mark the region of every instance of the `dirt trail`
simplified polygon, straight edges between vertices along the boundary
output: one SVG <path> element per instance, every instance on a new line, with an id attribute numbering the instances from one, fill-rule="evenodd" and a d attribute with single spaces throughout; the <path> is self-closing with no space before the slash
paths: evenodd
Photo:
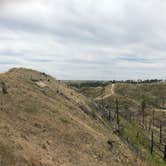
<path id="1" fill-rule="evenodd" d="M 115 84 L 112 84 L 111 92 L 113 96 L 115 93 L 114 88 L 115 90 Z"/>
<path id="2" fill-rule="evenodd" d="M 115 84 L 111 84 L 111 89 L 110 86 L 106 87 L 105 90 L 107 94 L 105 94 L 105 95 L 101 97 L 101 96 L 96 98 L 95 100 L 97 101 L 102 100 L 108 98 L 113 95 L 115 94 L 114 88 L 115 90 Z"/>

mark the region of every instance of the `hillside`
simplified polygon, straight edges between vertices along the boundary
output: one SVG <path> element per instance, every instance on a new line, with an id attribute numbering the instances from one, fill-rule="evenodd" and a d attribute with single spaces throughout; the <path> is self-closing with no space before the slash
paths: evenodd
<path id="1" fill-rule="evenodd" d="M 117 98 L 121 101 L 120 104 L 121 109 L 125 109 L 126 108 L 130 111 L 138 112 L 140 111 L 141 101 L 145 100 L 147 105 L 151 110 L 151 107 L 156 107 L 157 112 L 160 108 L 160 112 L 166 112 L 166 83 L 164 82 L 161 82 L 157 83 L 146 83 L 138 84 L 122 83 L 110 84 L 105 86 L 89 87 L 82 87 L 76 90 L 80 93 L 81 93 L 91 99 L 101 103 L 103 100 L 105 104 L 109 104 L 111 102 L 114 109 L 115 98 L 116 99 Z"/>
<path id="2" fill-rule="evenodd" d="M 61 82 L 44 73 L 22 68 L 18 69 L 14 68 L 7 72 L 0 75 L 0 81 L 6 82 L 8 93 L 6 94 L 0 93 L 0 165 L 3 166 L 81 166 L 101 166 L 140 165 L 146 165 L 146 163 L 140 160 L 112 131 L 110 126 L 100 115 L 97 111 L 97 105 L 86 98 L 86 97 L 71 89 Z M 113 145 L 108 144 L 108 140 Z"/>
<path id="3" fill-rule="evenodd" d="M 102 115 L 105 119 L 109 120 L 113 125 L 118 125 L 120 136 L 128 142 L 137 152 L 139 154 L 145 158 L 150 164 L 153 163 L 160 166 L 165 165 L 166 155 L 166 82 L 159 82 L 155 83 L 117 83 L 106 85 L 94 87 L 87 87 L 79 86 L 82 87 L 76 90 L 81 93 L 97 103 L 101 105 L 101 109 Z"/>

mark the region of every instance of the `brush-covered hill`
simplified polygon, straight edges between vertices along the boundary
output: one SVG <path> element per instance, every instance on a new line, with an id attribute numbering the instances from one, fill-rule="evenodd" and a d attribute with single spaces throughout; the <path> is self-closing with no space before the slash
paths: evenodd
<path id="1" fill-rule="evenodd" d="M 80 85 L 76 90 L 83 95 L 101 105 L 103 115 L 102 116 L 111 121 L 116 121 L 113 123 L 119 124 L 119 132 L 122 137 L 151 164 L 152 163 L 159 166 L 166 165 L 165 159 L 166 149 L 165 151 L 166 139 L 166 82 L 140 83 L 116 83 L 102 84 L 102 83 L 98 86 L 92 84 L 87 83 L 88 86 Z M 117 114 L 119 114 L 121 120 L 117 120 Z"/>
<path id="2" fill-rule="evenodd" d="M 7 94 L 0 93 L 0 166 L 82 166 L 100 166 L 141 165 L 145 165 L 147 164 L 137 158 L 131 150 L 115 135 L 113 133 L 108 123 L 103 120 L 97 112 L 97 106 L 84 96 L 69 88 L 64 84 L 50 76 L 44 73 L 27 69 L 19 68 L 20 69 L 14 68 L 7 72 L 0 75 L 0 81 L 4 81 L 7 86 Z M 109 139 L 112 145 L 108 144 Z"/>
<path id="3" fill-rule="evenodd" d="M 132 110 L 139 110 L 142 100 L 145 100 L 147 105 L 152 106 L 158 107 L 159 108 L 166 109 L 166 82 L 160 82 L 156 83 L 142 83 L 138 84 L 124 83 L 119 83 L 111 84 L 111 83 L 107 85 L 92 87 L 85 87 L 77 88 L 77 91 L 82 94 L 89 98 L 99 102 L 103 101 L 106 102 L 114 102 L 115 99 L 118 98 L 121 100 L 121 104 L 122 104 L 124 108 L 127 104 L 127 107 L 131 107 Z"/>

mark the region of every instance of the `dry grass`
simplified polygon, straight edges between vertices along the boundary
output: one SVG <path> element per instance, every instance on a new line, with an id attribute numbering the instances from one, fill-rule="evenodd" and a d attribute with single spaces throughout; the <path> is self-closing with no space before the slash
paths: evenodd
<path id="1" fill-rule="evenodd" d="M 137 158 L 129 149 L 125 144 L 123 144 L 117 136 L 113 134 L 111 130 L 90 105 L 91 105 L 90 101 L 87 98 L 71 89 L 62 83 L 43 73 L 31 70 L 23 69 L 13 69 L 8 72 L 0 75 L 0 80 L 6 81 L 8 88 L 8 94 L 4 95 L 0 94 L 0 143 L 0 166 L 58 166 L 62 165 L 67 166 L 99 166 L 142 165 L 147 165 Z M 115 141 L 112 150 L 107 143 L 107 142 L 110 138 Z M 39 80 L 42 84 L 47 86 L 39 86 L 35 83 Z M 81 110 L 82 106 L 84 106 L 84 110 Z"/>

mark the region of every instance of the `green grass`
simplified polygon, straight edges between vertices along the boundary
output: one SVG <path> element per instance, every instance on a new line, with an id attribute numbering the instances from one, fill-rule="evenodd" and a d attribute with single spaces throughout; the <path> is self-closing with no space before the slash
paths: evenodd
<path id="1" fill-rule="evenodd" d="M 150 153 L 150 143 L 147 139 L 147 135 L 146 137 L 145 134 L 142 130 L 143 129 L 139 128 L 137 124 L 133 122 L 130 123 L 125 120 L 122 118 L 120 118 L 120 122 L 123 126 L 120 131 L 121 136 L 125 139 L 128 140 L 129 144 L 133 147 L 138 154 L 146 160 L 147 160 L 150 165 L 161 166 L 165 166 L 166 164 L 166 162 L 155 152 L 154 151 L 152 156 Z"/>
<path id="2" fill-rule="evenodd" d="M 155 83 L 151 84 L 142 84 L 138 85 L 128 84 L 116 84 L 115 92 L 119 95 L 132 99 L 133 99 L 139 103 L 140 103 L 143 98 L 145 99 L 148 105 L 153 105 L 159 103 L 157 104 L 162 105 L 163 103 L 163 101 L 166 97 L 166 83 Z"/>

